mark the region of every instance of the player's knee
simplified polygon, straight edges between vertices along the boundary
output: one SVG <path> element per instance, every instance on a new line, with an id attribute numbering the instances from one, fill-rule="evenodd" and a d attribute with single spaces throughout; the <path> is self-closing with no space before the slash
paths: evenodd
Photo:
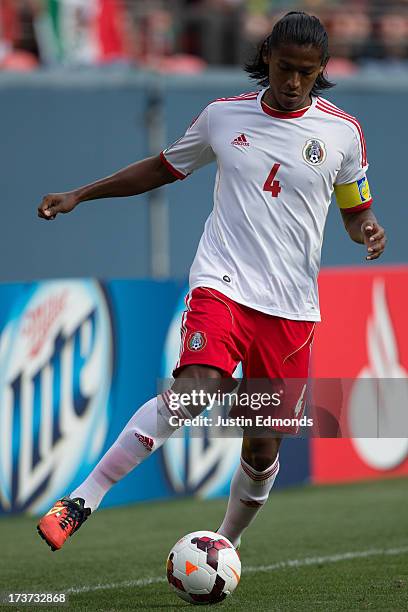
<path id="1" fill-rule="evenodd" d="M 274 462 L 276 458 L 276 455 L 265 453 L 261 454 L 253 451 L 250 456 L 246 458 L 244 457 L 245 461 L 255 470 L 261 472 L 267 470 Z"/>
<path id="2" fill-rule="evenodd" d="M 222 372 L 218 369 L 203 365 L 191 365 L 183 368 L 177 375 L 171 390 L 174 396 L 184 400 L 189 397 L 188 405 L 184 406 L 193 417 L 201 413 L 207 406 L 209 402 L 208 396 L 211 396 L 220 389 L 222 378 Z"/>
<path id="3" fill-rule="evenodd" d="M 188 381 L 193 380 L 201 383 L 207 380 L 211 381 L 218 380 L 222 379 L 222 372 L 218 369 L 210 366 L 197 364 L 188 365 L 179 370 L 179 371 L 176 375 L 175 385 L 183 383 L 183 381 Z"/>
<path id="4" fill-rule="evenodd" d="M 274 463 L 278 455 L 281 440 L 277 438 L 244 438 L 242 448 L 242 457 L 255 471 L 265 471 Z"/>

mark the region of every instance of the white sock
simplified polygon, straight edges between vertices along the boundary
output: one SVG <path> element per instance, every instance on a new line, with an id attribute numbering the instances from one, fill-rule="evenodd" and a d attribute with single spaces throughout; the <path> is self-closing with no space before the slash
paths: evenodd
<path id="1" fill-rule="evenodd" d="M 272 465 L 264 471 L 257 471 L 247 464 L 242 457 L 231 482 L 230 493 L 226 514 L 218 532 L 228 538 L 234 546 L 238 546 L 243 532 L 250 524 L 254 519 L 267 500 L 279 470 L 279 454 Z"/>
<path id="2" fill-rule="evenodd" d="M 169 415 L 184 416 L 175 411 L 169 411 L 168 402 L 165 402 L 168 392 L 160 396 L 153 398 L 147 402 L 133 415 L 115 442 L 102 458 L 84 482 L 70 494 L 71 498 L 79 497 L 85 499 L 85 505 L 93 512 L 98 508 L 104 496 L 116 482 L 120 480 L 161 446 L 178 427 L 169 425 Z"/>

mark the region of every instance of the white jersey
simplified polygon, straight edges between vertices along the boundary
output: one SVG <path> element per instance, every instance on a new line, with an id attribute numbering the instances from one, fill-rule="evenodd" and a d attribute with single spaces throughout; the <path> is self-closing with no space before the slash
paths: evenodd
<path id="1" fill-rule="evenodd" d="M 214 207 L 206 223 L 190 273 L 190 289 L 205 286 L 218 290 L 237 302 L 265 313 L 289 319 L 315 321 L 320 320 L 317 284 L 324 227 L 334 185 L 351 183 L 362 178 L 368 168 L 363 134 L 357 120 L 322 98 L 314 97 L 309 108 L 287 113 L 273 110 L 261 101 L 265 90 L 217 100 L 209 104 L 180 139 L 162 152 L 162 160 L 178 178 L 184 178 L 195 170 L 215 160 L 218 166 L 214 192 Z"/>

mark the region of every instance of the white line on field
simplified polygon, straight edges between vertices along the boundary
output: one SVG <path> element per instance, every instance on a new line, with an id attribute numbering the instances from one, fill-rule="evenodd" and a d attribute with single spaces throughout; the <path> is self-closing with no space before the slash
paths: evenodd
<path id="1" fill-rule="evenodd" d="M 336 563 L 340 561 L 371 557 L 376 556 L 393 556 L 408 553 L 408 546 L 385 549 L 370 549 L 363 551 L 354 551 L 324 556 L 310 557 L 283 561 L 268 565 L 250 566 L 243 568 L 243 574 L 272 572 L 280 569 L 295 568 L 332 563 Z M 109 590 L 121 588 L 143 587 L 152 584 L 162 583 L 166 582 L 166 578 L 156 576 L 114 583 L 99 584 L 86 586 L 69 588 L 65 590 L 65 594 L 73 594 L 88 593 L 103 590 Z"/>

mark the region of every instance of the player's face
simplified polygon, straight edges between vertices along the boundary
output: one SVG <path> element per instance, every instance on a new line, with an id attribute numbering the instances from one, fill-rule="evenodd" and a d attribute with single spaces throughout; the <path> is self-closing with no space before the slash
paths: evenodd
<path id="1" fill-rule="evenodd" d="M 322 73 L 325 67 L 322 62 L 320 49 L 312 45 L 282 44 L 278 48 L 273 49 L 270 56 L 263 56 L 264 61 L 269 67 L 269 77 L 270 89 L 266 92 L 264 100 L 269 105 L 279 110 L 294 111 L 310 105 L 310 93 L 318 76 Z"/>

